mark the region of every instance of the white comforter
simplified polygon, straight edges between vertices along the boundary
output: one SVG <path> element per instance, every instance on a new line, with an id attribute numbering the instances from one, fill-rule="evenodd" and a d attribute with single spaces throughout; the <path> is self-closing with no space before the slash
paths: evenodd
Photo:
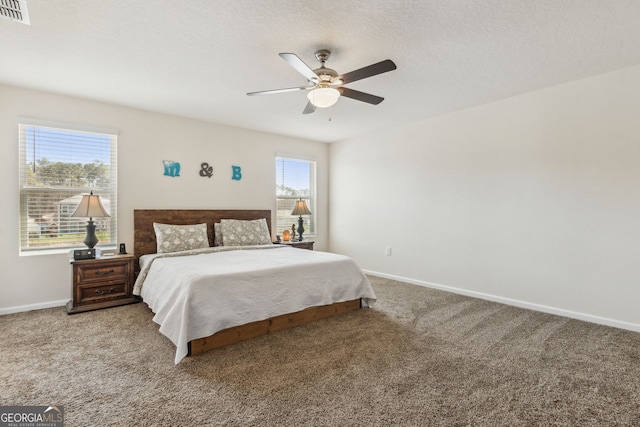
<path id="1" fill-rule="evenodd" d="M 235 250 L 217 250 L 213 248 L 191 254 L 167 254 L 150 256 L 141 262 L 142 269 L 134 289 L 155 314 L 153 320 L 160 325 L 160 332 L 167 336 L 177 347 L 175 359 L 176 365 L 188 352 L 188 342 L 194 339 L 205 337 L 227 328 L 280 315 L 299 311 L 312 306 L 319 306 L 361 298 L 368 305 L 374 302 L 376 297 L 368 280 L 353 260 L 345 256 L 334 254 L 273 245 Z"/>

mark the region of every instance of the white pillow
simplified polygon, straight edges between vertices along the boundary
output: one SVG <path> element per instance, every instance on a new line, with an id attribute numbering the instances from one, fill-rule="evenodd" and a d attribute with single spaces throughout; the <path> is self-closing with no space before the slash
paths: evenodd
<path id="1" fill-rule="evenodd" d="M 206 223 L 189 225 L 173 225 L 167 224 L 155 223 L 153 224 L 156 235 L 157 245 L 157 253 L 168 253 L 209 247 L 209 243 L 207 233 L 207 227 Z"/>
<path id="2" fill-rule="evenodd" d="M 272 244 L 271 238 L 265 218 L 256 220 L 229 220 L 225 219 L 221 220 L 221 227 L 223 243 L 224 246 L 266 245 L 267 244 Z"/>

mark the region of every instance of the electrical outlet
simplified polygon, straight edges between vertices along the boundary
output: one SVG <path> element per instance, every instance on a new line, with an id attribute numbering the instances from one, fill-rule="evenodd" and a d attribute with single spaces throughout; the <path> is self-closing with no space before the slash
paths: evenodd
<path id="1" fill-rule="evenodd" d="M 392 248 L 390 247 L 386 247 L 386 251 L 385 252 L 386 256 L 391 256 L 391 255 L 392 251 L 391 253 Z"/>

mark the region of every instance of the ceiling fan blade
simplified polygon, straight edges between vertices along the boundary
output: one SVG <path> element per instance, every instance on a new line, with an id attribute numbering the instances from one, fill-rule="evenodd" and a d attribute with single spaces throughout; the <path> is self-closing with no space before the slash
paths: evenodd
<path id="1" fill-rule="evenodd" d="M 295 54 L 291 53 L 280 53 L 279 56 L 291 65 L 295 69 L 304 76 L 307 80 L 312 81 L 317 81 L 318 77 L 316 73 Z"/>
<path id="2" fill-rule="evenodd" d="M 304 86 L 302 87 L 298 87 L 279 89 L 262 91 L 252 92 L 247 93 L 247 95 L 251 96 L 258 95 L 270 94 L 281 93 L 298 91 L 305 90 L 309 90 L 315 87 L 313 86 Z"/>
<path id="3" fill-rule="evenodd" d="M 344 87 L 338 88 L 341 93 L 341 95 L 350 98 L 375 105 L 377 105 L 382 102 L 384 98 L 352 89 Z"/>
<path id="4" fill-rule="evenodd" d="M 316 111 L 316 107 L 309 101 L 304 109 L 302 114 L 310 114 L 315 112 Z"/>
<path id="5" fill-rule="evenodd" d="M 394 70 L 397 68 L 394 62 L 389 59 L 382 61 L 345 74 L 338 78 L 342 80 L 343 84 L 345 84 L 373 76 L 390 71 Z"/>

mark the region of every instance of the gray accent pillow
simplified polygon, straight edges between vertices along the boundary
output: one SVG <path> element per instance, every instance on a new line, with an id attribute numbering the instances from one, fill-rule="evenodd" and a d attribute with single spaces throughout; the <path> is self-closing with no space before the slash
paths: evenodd
<path id="1" fill-rule="evenodd" d="M 223 245 L 228 246 L 265 245 L 272 244 L 271 238 L 265 218 L 256 220 L 237 220 L 225 219 L 221 220 L 221 226 Z"/>
<path id="2" fill-rule="evenodd" d="M 157 245 L 157 253 L 168 253 L 209 247 L 207 232 L 207 227 L 206 223 L 189 225 L 173 225 L 167 224 L 155 223 L 153 224 L 156 235 Z"/>
<path id="3" fill-rule="evenodd" d="M 214 223 L 214 246 L 223 246 L 222 227 L 220 223 Z"/>

